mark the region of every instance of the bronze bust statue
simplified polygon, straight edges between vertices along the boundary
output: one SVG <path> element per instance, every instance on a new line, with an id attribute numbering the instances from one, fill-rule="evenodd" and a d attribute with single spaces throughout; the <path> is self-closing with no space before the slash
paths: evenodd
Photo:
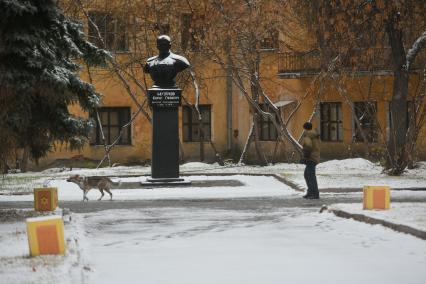
<path id="1" fill-rule="evenodd" d="M 144 67 L 144 72 L 149 73 L 151 77 L 154 82 L 154 88 L 176 88 L 175 78 L 178 73 L 184 70 L 190 66 L 189 61 L 185 57 L 175 54 L 170 51 L 171 45 L 171 41 L 169 36 L 165 35 L 162 35 L 157 38 L 157 48 L 159 51 L 159 55 L 149 58 L 146 63 Z"/>

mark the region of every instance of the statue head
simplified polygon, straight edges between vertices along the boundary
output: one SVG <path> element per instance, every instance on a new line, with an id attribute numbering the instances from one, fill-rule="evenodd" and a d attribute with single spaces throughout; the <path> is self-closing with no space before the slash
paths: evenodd
<path id="1" fill-rule="evenodd" d="M 170 50 L 171 46 L 171 40 L 169 36 L 165 35 L 162 35 L 157 38 L 157 49 L 159 50 L 159 54 L 161 57 L 169 55 Z"/>

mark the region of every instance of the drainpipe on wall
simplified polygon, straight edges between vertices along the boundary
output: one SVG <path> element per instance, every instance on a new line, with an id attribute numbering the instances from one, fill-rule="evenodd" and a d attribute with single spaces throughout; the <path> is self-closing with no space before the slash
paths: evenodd
<path id="1" fill-rule="evenodd" d="M 227 151 L 230 153 L 233 149 L 233 130 L 232 132 L 233 127 L 232 118 L 233 114 L 232 109 L 233 108 L 232 101 L 232 84 L 233 86 L 232 77 L 232 67 L 230 66 L 231 60 L 231 39 L 232 38 L 228 37 L 225 44 L 225 50 L 227 54 L 227 60 L 228 64 L 226 70 L 226 86 L 227 108 Z"/>

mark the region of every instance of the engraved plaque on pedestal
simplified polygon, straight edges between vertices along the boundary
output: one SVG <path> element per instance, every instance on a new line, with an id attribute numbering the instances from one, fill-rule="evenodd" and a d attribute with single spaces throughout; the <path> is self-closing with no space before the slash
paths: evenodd
<path id="1" fill-rule="evenodd" d="M 150 105 L 153 107 L 164 108 L 173 107 L 177 107 L 181 105 L 181 96 L 182 90 L 180 89 L 169 89 L 151 88 L 153 89 L 148 89 L 149 101 Z"/>

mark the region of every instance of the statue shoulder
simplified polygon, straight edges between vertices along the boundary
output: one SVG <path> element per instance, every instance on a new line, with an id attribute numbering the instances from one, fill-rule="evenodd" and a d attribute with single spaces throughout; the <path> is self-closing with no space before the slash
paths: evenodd
<path id="1" fill-rule="evenodd" d="M 150 68 L 151 68 L 153 64 L 152 62 L 156 59 L 158 58 L 158 56 L 154 56 L 149 58 L 148 58 L 143 69 L 145 73 L 149 73 L 150 72 Z"/>
<path id="2" fill-rule="evenodd" d="M 170 56 L 172 59 L 181 61 L 187 65 L 189 66 L 190 64 L 188 60 L 184 57 L 180 55 L 175 54 L 171 52 L 170 55 Z"/>
<path id="3" fill-rule="evenodd" d="M 155 56 L 148 58 L 146 62 L 148 63 L 158 58 L 158 54 L 157 56 Z"/>

